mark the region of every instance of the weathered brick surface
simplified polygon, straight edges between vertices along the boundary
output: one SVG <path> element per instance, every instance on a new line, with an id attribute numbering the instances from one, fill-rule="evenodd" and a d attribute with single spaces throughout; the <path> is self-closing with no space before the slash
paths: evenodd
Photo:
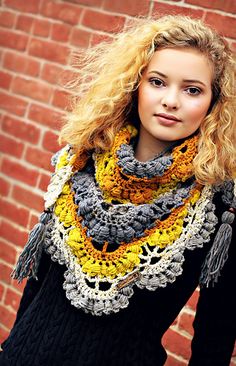
<path id="1" fill-rule="evenodd" d="M 15 15 L 15 14 L 9 11 L 0 11 L 0 26 L 2 26 L 8 28 L 12 28 L 14 24 L 16 16 Z"/>
<path id="2" fill-rule="evenodd" d="M 11 244 L 4 242 L 6 241 L 1 240 L 0 243 L 0 257 L 3 261 L 8 263 L 11 264 L 15 264 L 17 253 L 16 249 L 13 245 L 9 245 Z M 0 290 L 1 288 L 3 286 L 0 286 Z"/>
<path id="3" fill-rule="evenodd" d="M 24 146 L 22 142 L 18 142 L 13 139 L 2 135 L 2 137 L 0 134 L 0 151 L 3 153 L 11 155 L 20 158 L 22 155 L 22 151 L 23 153 Z"/>
<path id="4" fill-rule="evenodd" d="M 31 169 L 27 168 L 23 165 L 18 162 L 8 159 L 4 158 L 2 164 L 2 172 L 8 176 L 15 179 L 23 182 L 29 185 L 30 186 L 35 186 L 39 175 L 38 171 L 34 169 Z"/>
<path id="5" fill-rule="evenodd" d="M 92 10 L 89 9 L 84 12 L 82 23 L 85 26 L 93 29 L 102 31 L 107 32 L 116 32 L 122 29 L 125 23 L 125 18 L 119 15 L 110 15 L 105 13 Z"/>
<path id="6" fill-rule="evenodd" d="M 0 91 L 0 109 L 4 110 L 9 113 L 18 115 L 19 116 L 24 116 L 28 103 L 24 100 L 11 94 L 8 94 Z"/>
<path id="7" fill-rule="evenodd" d="M 69 91 L 64 87 L 67 82 L 77 77 L 79 70 L 67 66 L 72 49 L 81 53 L 86 48 L 102 41 L 112 40 L 116 31 L 121 30 L 135 16 L 174 14 L 182 14 L 204 19 L 221 33 L 226 36 L 232 49 L 236 51 L 236 1 L 228 0 L 127 0 L 121 1 L 105 0 L 0 0 L 0 61 L 1 65 L 0 78 L 0 165 L 1 169 L 0 182 L 0 301 L 0 341 L 6 338 L 15 318 L 15 315 L 25 283 L 19 284 L 9 277 L 17 256 L 27 240 L 28 232 L 38 221 L 38 216 L 43 209 L 43 194 L 48 184 L 52 170 L 50 163 L 51 156 L 59 148 L 57 137 L 65 111 L 70 110 L 69 99 Z M 193 333 L 192 324 L 194 313 L 200 292 L 195 291 L 182 312 L 164 338 L 164 345 L 170 352 L 165 366 L 182 366 L 187 364 L 190 353 L 190 340 Z M 232 358 L 231 366 L 236 365 L 236 360 Z"/>
<path id="8" fill-rule="evenodd" d="M 52 92 L 52 88 L 45 84 L 41 82 L 35 80 L 27 79 L 23 77 L 16 77 L 13 82 L 12 89 L 13 93 L 29 97 L 33 99 L 35 99 L 42 102 L 48 103 Z"/>
<path id="9" fill-rule="evenodd" d="M 36 0 L 29 0 L 25 1 L 19 0 L 5 0 L 5 6 L 9 7 L 10 8 L 15 9 L 22 12 L 33 13 L 38 13 L 39 9 L 40 1 Z"/>
<path id="10" fill-rule="evenodd" d="M 16 206 L 16 204 L 5 199 L 0 198 L 0 215 L 24 227 L 27 225 L 29 218 L 29 211 L 26 209 L 22 207 Z"/>
<path id="11" fill-rule="evenodd" d="M 25 34 L 16 33 L 16 32 L 3 29 L 0 29 L 0 46 L 4 47 L 11 48 L 15 49 L 19 51 L 24 51 L 26 48 L 28 40 L 28 36 L 24 35 Z"/>
<path id="12" fill-rule="evenodd" d="M 39 141 L 40 133 L 40 129 L 36 126 L 30 123 L 27 123 L 17 119 L 9 116 L 5 116 L 3 119 L 2 126 L 3 131 L 17 138 L 33 144 L 35 144 Z"/>
<path id="13" fill-rule="evenodd" d="M 12 79 L 12 75 L 7 72 L 1 71 L 0 72 L 0 88 L 9 89 L 11 84 Z"/>
<path id="14" fill-rule="evenodd" d="M 41 212 L 43 209 L 43 200 L 42 196 L 39 195 L 29 191 L 27 189 L 17 186 L 13 188 L 13 198 L 18 201 L 18 202 L 24 206 L 29 208 L 32 209 L 32 208 L 39 212 Z M 26 243 L 25 237 L 24 235 L 24 240 L 21 239 L 19 238 L 21 244 L 23 240 L 23 245 L 25 243 Z"/>
<path id="15" fill-rule="evenodd" d="M 3 63 L 3 67 L 9 70 L 11 70 L 17 73 L 29 75 L 33 77 L 37 77 L 39 74 L 40 67 L 40 63 L 36 60 L 32 59 L 28 56 L 27 57 L 22 55 L 23 54 L 16 54 L 12 52 L 11 52 L 6 51 L 4 55 Z"/>
<path id="16" fill-rule="evenodd" d="M 33 56 L 59 63 L 64 64 L 66 64 L 70 52 L 69 48 L 63 45 L 60 45 L 51 41 L 47 41 L 36 38 L 35 38 L 30 40 L 29 49 L 29 54 Z"/>
<path id="17" fill-rule="evenodd" d="M 16 28 L 18 30 L 24 31 L 25 33 L 29 33 L 31 31 L 34 19 L 32 16 L 24 15 L 20 14 L 17 19 Z"/>

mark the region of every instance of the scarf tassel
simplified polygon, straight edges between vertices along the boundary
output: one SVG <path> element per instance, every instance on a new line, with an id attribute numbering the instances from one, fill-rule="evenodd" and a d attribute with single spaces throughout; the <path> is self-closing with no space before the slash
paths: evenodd
<path id="1" fill-rule="evenodd" d="M 18 283 L 22 282 L 23 279 L 27 277 L 32 277 L 37 279 L 37 274 L 40 261 L 43 249 L 43 244 L 46 231 L 46 225 L 49 221 L 51 219 L 52 215 L 50 211 L 44 211 L 41 215 L 38 223 L 34 227 L 30 233 L 29 238 L 26 244 L 24 249 L 20 255 L 17 262 L 16 266 L 11 275 L 14 279 L 18 280 Z"/>
<path id="2" fill-rule="evenodd" d="M 218 281 L 220 274 L 221 276 L 221 271 L 225 263 L 228 258 L 228 252 L 232 237 L 232 228 L 231 224 L 233 223 L 235 216 L 235 209 L 231 208 L 229 211 L 225 211 L 222 215 L 222 223 L 216 235 L 212 246 L 207 255 L 203 264 L 200 279 L 200 287 L 209 287 L 210 285 L 214 286 Z"/>

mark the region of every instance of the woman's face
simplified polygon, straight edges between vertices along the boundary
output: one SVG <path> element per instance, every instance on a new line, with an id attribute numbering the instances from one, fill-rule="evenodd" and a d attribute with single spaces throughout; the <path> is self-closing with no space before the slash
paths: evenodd
<path id="1" fill-rule="evenodd" d="M 211 64 L 207 57 L 197 50 L 190 48 L 169 48 L 156 51 L 150 61 L 142 76 L 141 82 L 138 91 L 138 110 L 140 121 L 139 150 L 143 145 L 143 148 L 150 151 L 148 158 L 152 158 L 154 155 L 170 145 L 175 141 L 189 136 L 195 132 L 199 127 L 207 113 L 211 102 L 212 94 L 211 86 L 213 73 Z"/>

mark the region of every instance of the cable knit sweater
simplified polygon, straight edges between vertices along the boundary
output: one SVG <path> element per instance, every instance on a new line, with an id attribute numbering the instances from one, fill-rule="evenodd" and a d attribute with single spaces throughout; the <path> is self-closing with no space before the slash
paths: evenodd
<path id="1" fill-rule="evenodd" d="M 126 366 L 159 366 L 164 365 L 166 358 L 166 353 L 161 344 L 162 337 L 197 286 L 202 263 L 211 245 L 211 241 L 203 248 L 185 252 L 185 259 L 182 275 L 177 278 L 175 282 L 153 292 L 146 290 L 137 289 L 129 304 L 128 308 L 122 310 L 118 313 L 99 317 L 87 314 L 71 305 L 65 295 L 62 285 L 65 268 L 57 263 L 53 263 L 48 255 L 44 253 L 41 259 L 38 276 L 38 282 L 34 279 L 29 279 L 25 288 L 15 324 L 8 339 L 2 344 L 3 350 L 0 357 L 0 365 L 23 366 Z M 235 328 L 236 320 L 235 312 L 236 306 L 235 288 L 236 268 L 235 264 L 236 252 L 235 222 L 234 231 L 228 258 L 218 282 L 214 288 L 205 288 L 201 290 L 194 325 L 195 332 L 192 344 L 192 355 L 189 362 L 189 366 L 226 366 L 230 364 L 230 360 L 234 345 L 236 332 Z M 217 216 L 221 214 L 223 210 L 222 203 L 217 202 Z"/>
<path id="2" fill-rule="evenodd" d="M 136 161 L 130 140 L 137 132 L 133 126 L 126 126 L 120 130 L 115 139 L 112 149 L 103 153 L 95 153 L 86 159 L 81 155 L 73 154 L 69 145 L 55 156 L 56 169 L 45 197 L 45 210 L 31 234 L 14 272 L 14 277 L 19 279 L 30 276 L 23 295 L 15 324 L 8 339 L 3 343 L 3 351 L 0 357 L 0 365 L 24 366 L 160 366 L 165 364 L 166 353 L 161 343 L 162 336 L 170 326 L 199 283 L 204 284 L 211 283 L 211 275 L 217 272 L 215 287 L 202 289 L 194 325 L 195 333 L 189 366 L 229 366 L 235 339 L 235 263 L 235 220 L 233 231 L 233 239 L 230 245 L 231 225 L 235 216 L 232 211 L 236 208 L 235 187 L 232 181 L 221 187 L 201 187 L 193 177 L 192 161 L 197 151 L 197 136 L 192 136 L 173 147 L 170 153 L 165 156 L 157 156 L 152 160 L 144 163 Z"/>

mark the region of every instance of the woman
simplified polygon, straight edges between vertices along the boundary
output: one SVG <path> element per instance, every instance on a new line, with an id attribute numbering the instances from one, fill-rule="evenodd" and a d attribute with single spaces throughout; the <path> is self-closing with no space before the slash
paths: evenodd
<path id="1" fill-rule="evenodd" d="M 40 222 L 34 229 L 14 271 L 14 278 L 31 277 L 27 283 L 13 330 L 3 345 L 2 363 L 9 365 L 126 365 L 165 365 L 166 353 L 161 344 L 162 337 L 200 282 L 202 288 L 194 325 L 195 333 L 192 344 L 191 366 L 229 365 L 235 339 L 235 301 L 232 285 L 235 256 L 235 169 L 235 120 L 233 116 L 233 95 L 234 63 L 229 48 L 219 35 L 199 21 L 181 16 L 168 16 L 157 20 L 142 21 L 119 35 L 112 43 L 95 47 L 85 57 L 80 80 L 73 85 L 78 91 L 74 108 L 61 132 L 61 140 L 70 143 L 52 159 L 56 169 L 45 197 L 45 212 L 41 215 Z"/>

